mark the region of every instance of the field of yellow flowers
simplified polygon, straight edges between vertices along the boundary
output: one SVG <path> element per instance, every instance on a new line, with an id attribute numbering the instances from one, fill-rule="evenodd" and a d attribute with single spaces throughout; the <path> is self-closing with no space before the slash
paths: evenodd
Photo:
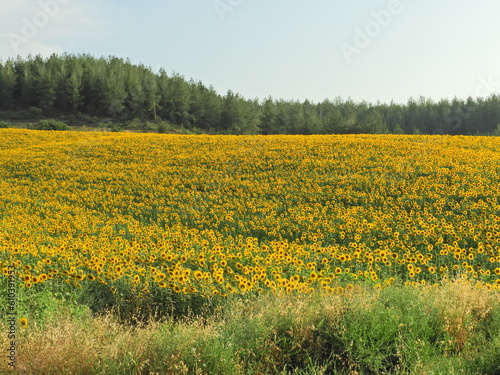
<path id="1" fill-rule="evenodd" d="M 112 291 L 117 282 L 128 284 L 140 294 L 159 287 L 186 294 L 223 295 L 262 292 L 308 293 L 314 290 L 337 293 L 354 288 L 360 281 L 379 286 L 391 284 L 430 284 L 458 278 L 481 282 L 489 288 L 500 288 L 500 137 L 363 135 L 297 136 L 200 136 L 84 132 L 52 132 L 0 129 L 0 260 L 5 276 L 13 269 L 22 287 L 36 288 L 48 281 L 66 283 L 79 287 L 87 283 L 107 284 Z"/>

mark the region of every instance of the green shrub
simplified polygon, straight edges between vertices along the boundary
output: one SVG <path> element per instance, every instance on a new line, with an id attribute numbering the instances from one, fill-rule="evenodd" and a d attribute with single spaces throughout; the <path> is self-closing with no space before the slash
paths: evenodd
<path id="1" fill-rule="evenodd" d="M 50 130 L 61 131 L 68 130 L 70 129 L 67 124 L 64 123 L 60 121 L 54 120 L 49 120 L 43 120 L 39 121 L 37 126 L 38 130 Z"/>
<path id="2" fill-rule="evenodd" d="M 43 110 L 39 108 L 35 107 L 30 107 L 28 111 L 29 117 L 37 119 L 41 118 L 43 115 Z"/>
<path id="3" fill-rule="evenodd" d="M 341 294 L 230 296 L 227 300 L 193 299 L 186 295 L 173 293 L 165 288 L 152 288 L 151 292 L 140 297 L 124 280 L 113 283 L 115 293 L 110 292 L 108 284 L 83 283 L 81 290 L 54 278 L 28 289 L 19 287 L 16 296 L 18 317 L 26 317 L 29 323 L 26 329 L 19 330 L 19 346 L 27 356 L 28 373 L 144 374 L 148 373 L 187 374 L 274 374 L 278 375 L 321 374 L 500 374 L 500 300 L 496 292 L 477 289 L 471 286 L 456 284 L 420 288 L 393 286 L 381 290 L 362 288 Z M 0 294 L 0 316 L 6 315 L 7 293 Z M 38 363 L 35 354 L 41 350 L 51 353 L 54 347 L 58 351 Z M 6 279 L 0 278 L 0 289 L 7 290 Z M 0 362 L 0 373 L 7 373 L 5 362 Z M 200 307 L 211 303 L 211 312 Z M 6 335 L 0 342 L 4 347 L 8 341 Z M 82 357 L 75 361 L 75 352 L 82 353 Z M 150 316 L 153 310 L 159 311 L 161 315 Z M 0 328 L 5 330 L 5 320 L 0 322 Z M 466 341 L 457 347 L 460 338 Z"/>
<path id="4" fill-rule="evenodd" d="M 120 132 L 122 129 L 122 124 L 118 123 L 113 123 L 110 128 L 111 131 L 114 132 Z"/>
<path id="5" fill-rule="evenodd" d="M 498 124 L 496 128 L 492 133 L 493 136 L 500 136 L 500 124 Z"/>
<path id="6" fill-rule="evenodd" d="M 8 128 L 9 126 L 9 124 L 3 121 L 0 121 L 0 128 Z"/>
<path id="7" fill-rule="evenodd" d="M 161 133 L 165 133 L 169 131 L 173 130 L 174 126 L 167 121 L 165 121 L 162 120 L 158 122 L 158 132 Z"/>
<path id="8" fill-rule="evenodd" d="M 145 131 L 154 130 L 152 131 L 157 131 L 159 128 L 158 124 L 157 124 L 153 122 L 147 121 L 144 123 L 143 130 Z"/>
<path id="9" fill-rule="evenodd" d="M 140 119 L 136 118 L 135 118 L 128 122 L 127 127 L 133 129 L 142 129 L 143 127 L 143 123 Z"/>

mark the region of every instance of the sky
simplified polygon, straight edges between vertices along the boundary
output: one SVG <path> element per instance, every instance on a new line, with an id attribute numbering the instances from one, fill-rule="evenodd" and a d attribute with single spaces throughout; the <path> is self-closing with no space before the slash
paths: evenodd
<path id="1" fill-rule="evenodd" d="M 500 21 L 500 0 L 357 0 L 353 1 L 329 0 L 144 0 L 0 0 L 0 59 L 39 54 L 49 56 L 53 53 L 86 53 L 97 57 L 116 56 L 149 66 L 156 72 L 162 67 L 168 73 L 175 72 L 213 87 L 222 95 L 229 90 L 240 93 L 245 98 L 262 100 L 269 96 L 278 99 L 320 102 L 326 99 L 351 99 L 355 101 L 405 103 L 411 98 L 425 97 L 433 100 L 474 97 L 486 97 L 500 91 Z"/>

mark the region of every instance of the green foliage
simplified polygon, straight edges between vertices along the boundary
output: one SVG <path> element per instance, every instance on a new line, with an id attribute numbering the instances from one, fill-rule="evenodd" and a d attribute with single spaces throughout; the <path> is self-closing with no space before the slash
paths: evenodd
<path id="1" fill-rule="evenodd" d="M 492 133 L 493 136 L 500 136 L 500 124 L 498 124 L 496 128 Z"/>
<path id="2" fill-rule="evenodd" d="M 70 130 L 69 126 L 64 123 L 60 121 L 52 120 L 42 120 L 38 122 L 37 127 L 38 130 L 50 130 L 61 131 Z"/>
<path id="3" fill-rule="evenodd" d="M 169 317 L 175 320 L 181 320 L 191 316 L 209 316 L 222 305 L 223 301 L 220 297 L 205 297 L 193 294 L 187 295 L 176 293 L 169 289 L 154 286 L 150 291 L 146 292 L 133 288 L 125 281 L 117 281 L 110 289 L 110 285 L 95 283 L 83 283 L 81 291 L 77 296 L 76 303 L 87 307 L 95 314 L 103 314 L 111 311 L 121 323 L 136 324 L 154 319 L 163 319 Z"/>
<path id="4" fill-rule="evenodd" d="M 111 125 L 112 124 L 108 122 L 104 122 L 102 121 L 98 123 L 97 126 L 100 129 L 106 129 L 110 127 Z"/>
<path id="5" fill-rule="evenodd" d="M 143 127 L 143 122 L 138 118 L 134 118 L 127 123 L 127 127 L 131 129 L 142 129 Z"/>
<path id="6" fill-rule="evenodd" d="M 28 318 L 30 334 L 43 339 L 43 332 L 56 332 L 62 336 L 60 342 L 90 335 L 94 338 L 87 342 L 84 352 L 97 355 L 88 374 L 107 373 L 264 374 L 410 374 L 436 373 L 457 374 L 498 374 L 500 367 L 500 303 L 494 292 L 478 289 L 474 292 L 466 285 L 452 285 L 429 288 L 393 286 L 380 290 L 366 288 L 340 295 L 262 295 L 213 300 L 207 297 L 203 303 L 211 308 L 194 309 L 198 302 L 164 289 L 154 291 L 146 296 L 139 296 L 124 283 L 115 284 L 116 293 L 109 293 L 109 286 L 96 287 L 94 283 L 79 289 L 66 284 L 51 281 L 36 285 L 32 289 L 19 288 L 17 293 L 18 315 Z M 449 333 L 462 326 L 462 320 L 453 320 L 456 308 L 460 317 L 469 316 L 467 310 L 476 315 L 464 325 L 466 341 L 460 350 L 450 351 L 452 337 Z M 67 349 L 58 348 L 60 355 L 51 357 L 51 361 L 58 361 Z M 161 314 L 151 315 L 153 305 Z M 0 298 L 3 307 L 6 303 L 4 293 Z M 61 324 L 71 324 L 67 332 Z M 1 278 L 0 283 L 4 288 L 6 278 Z M 442 295 L 450 296 L 444 301 Z"/>
<path id="7" fill-rule="evenodd" d="M 148 131 L 158 131 L 159 127 L 157 123 L 149 121 L 147 121 L 144 123 L 143 130 L 147 132 Z"/>
<path id="8" fill-rule="evenodd" d="M 34 287 L 29 289 L 22 287 L 17 282 L 14 295 L 16 317 L 20 318 L 23 317 L 28 319 L 28 321 L 36 321 L 39 326 L 44 326 L 50 323 L 57 315 L 62 310 L 67 310 L 71 316 L 78 317 L 87 314 L 88 308 L 75 302 L 79 297 L 80 291 L 66 284 L 62 284 L 54 281 L 50 281 L 40 285 L 34 285 Z M 0 293 L 0 316 L 6 316 L 7 298 L 6 293 Z M 0 280 L 0 286 L 3 290 L 7 290 L 7 278 L 3 277 Z"/>
<path id="9" fill-rule="evenodd" d="M 500 374 L 500 335 L 497 333 L 500 331 L 496 331 L 497 334 L 489 341 L 478 348 L 479 349 L 485 349 L 483 350 L 478 350 L 478 354 L 474 356 L 472 360 L 468 362 L 466 366 L 468 373 L 473 374 L 489 374 L 496 375 Z"/>
<path id="10" fill-rule="evenodd" d="M 366 114 L 358 126 L 360 131 L 365 133 L 378 134 L 388 134 L 389 130 L 386 123 L 384 121 L 382 115 L 379 110 L 374 109 L 370 109 Z"/>
<path id="11" fill-rule="evenodd" d="M 111 125 L 109 129 L 111 130 L 109 131 L 116 132 L 120 132 L 122 129 L 122 124 L 118 123 L 111 123 Z"/>
<path id="12" fill-rule="evenodd" d="M 396 124 L 393 129 L 392 134 L 404 134 L 404 131 L 402 127 L 398 124 Z"/>
<path id="13" fill-rule="evenodd" d="M 9 124 L 8 123 L 4 121 L 0 121 L 0 128 L 8 128 L 9 126 Z"/>
<path id="14" fill-rule="evenodd" d="M 40 108 L 34 107 L 29 107 L 28 113 L 31 119 L 32 118 L 38 119 L 42 118 L 43 114 L 43 112 Z"/>
<path id="15" fill-rule="evenodd" d="M 17 81 L 17 77 L 14 66 L 14 60 L 8 60 L 4 64 L 0 64 L 0 106 L 7 107 L 12 107 L 15 103 L 15 93 Z"/>
<path id="16" fill-rule="evenodd" d="M 157 129 L 159 133 L 168 133 L 166 132 L 171 131 L 174 129 L 173 125 L 165 121 L 159 121 L 158 124 L 158 129 Z"/>
<path id="17" fill-rule="evenodd" d="M 137 128 L 146 131 L 167 131 L 160 121 L 166 121 L 178 129 L 182 127 L 188 131 L 233 134 L 336 134 L 345 133 L 410 134 L 500 134 L 497 126 L 500 122 L 500 96 L 494 95 L 484 99 L 448 100 L 433 102 L 425 98 L 411 99 L 406 104 L 356 103 L 350 100 L 326 100 L 320 103 L 277 100 L 269 97 L 261 101 L 247 99 L 229 90 L 223 97 L 212 88 L 193 80 L 187 81 L 183 76 L 176 73 L 169 75 L 163 70 L 156 73 L 144 65 L 134 65 L 130 61 L 114 57 L 96 59 L 89 55 L 53 55 L 48 58 L 34 57 L 11 59 L 0 64 L 0 111 L 23 110 L 32 120 L 57 114 L 110 118 L 119 123 L 141 122 Z M 158 125 L 158 129 L 142 127 L 149 122 Z"/>

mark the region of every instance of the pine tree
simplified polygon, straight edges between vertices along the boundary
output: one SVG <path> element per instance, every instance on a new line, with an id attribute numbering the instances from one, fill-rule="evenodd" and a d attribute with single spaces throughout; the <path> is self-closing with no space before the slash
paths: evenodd
<path id="1" fill-rule="evenodd" d="M 262 106 L 260 118 L 260 130 L 262 134 L 273 134 L 275 125 L 275 114 L 276 106 L 271 97 L 269 97 L 263 102 Z"/>
<path id="2" fill-rule="evenodd" d="M 389 129 L 384 121 L 380 112 L 375 109 L 371 109 L 365 114 L 364 118 L 360 124 L 360 131 L 363 133 L 381 134 L 385 134 L 389 133 Z"/>
<path id="3" fill-rule="evenodd" d="M 68 70 L 67 77 L 65 81 L 65 89 L 67 97 L 67 102 L 74 115 L 82 103 L 84 99 L 82 94 L 83 82 L 83 69 L 78 59 L 72 59 L 68 66 Z"/>
<path id="4" fill-rule="evenodd" d="M 15 97 L 16 83 L 17 79 L 14 66 L 14 61 L 8 59 L 5 64 L 0 63 L 0 107 L 6 109 L 12 108 L 15 103 Z"/>
<path id="5" fill-rule="evenodd" d="M 110 115 L 115 118 L 121 114 L 125 108 L 124 103 L 127 96 L 127 92 L 125 88 L 125 70 L 123 66 L 123 62 L 121 59 L 113 58 L 108 61 L 108 63 L 105 68 L 106 76 L 102 90 L 102 102 L 100 103 L 101 113 L 105 115 Z"/>
<path id="6" fill-rule="evenodd" d="M 161 116 L 174 124 L 189 127 L 191 125 L 189 112 L 190 96 L 190 91 L 189 86 L 182 76 L 174 73 L 169 79 L 165 79 L 167 74 L 163 74 L 162 80 L 160 87 L 161 104 L 163 108 L 162 113 L 165 115 Z"/>
<path id="7" fill-rule="evenodd" d="M 36 97 L 36 92 L 34 76 L 32 72 L 32 63 L 28 60 L 24 60 L 20 57 L 18 57 L 14 64 L 14 67 L 17 78 L 16 93 L 18 100 L 18 104 L 26 108 L 26 109 L 37 104 Z"/>
<path id="8" fill-rule="evenodd" d="M 56 99 L 56 91 L 57 83 L 56 68 L 53 71 L 51 62 L 55 61 L 44 60 L 41 56 L 37 56 L 31 63 L 33 67 L 33 75 L 36 100 L 36 107 L 40 108 L 46 113 L 50 113 L 53 109 Z"/>
<path id="9" fill-rule="evenodd" d="M 492 135 L 495 136 L 500 136 L 500 124 L 497 124 L 496 128 L 497 129 L 493 130 Z"/>
<path id="10" fill-rule="evenodd" d="M 160 98 L 156 76 L 150 71 L 144 71 L 142 83 L 144 94 L 144 107 L 148 115 L 151 116 L 156 121 L 158 117 L 158 110 L 161 109 L 159 105 Z"/>
<path id="11" fill-rule="evenodd" d="M 404 134 L 404 130 L 402 128 L 399 124 L 396 124 L 393 129 L 392 134 Z"/>
<path id="12" fill-rule="evenodd" d="M 239 134 L 243 128 L 243 113 L 242 108 L 240 102 L 240 98 L 237 94 L 235 95 L 230 89 L 223 99 L 221 115 L 221 130 L 227 132 L 235 134 Z"/>
<path id="13" fill-rule="evenodd" d="M 241 130 L 238 134 L 255 134 L 259 133 L 260 129 L 259 127 L 260 117 L 259 111 L 260 107 L 258 99 L 252 100 L 244 100 L 240 101 L 243 111 L 243 118 Z"/>

